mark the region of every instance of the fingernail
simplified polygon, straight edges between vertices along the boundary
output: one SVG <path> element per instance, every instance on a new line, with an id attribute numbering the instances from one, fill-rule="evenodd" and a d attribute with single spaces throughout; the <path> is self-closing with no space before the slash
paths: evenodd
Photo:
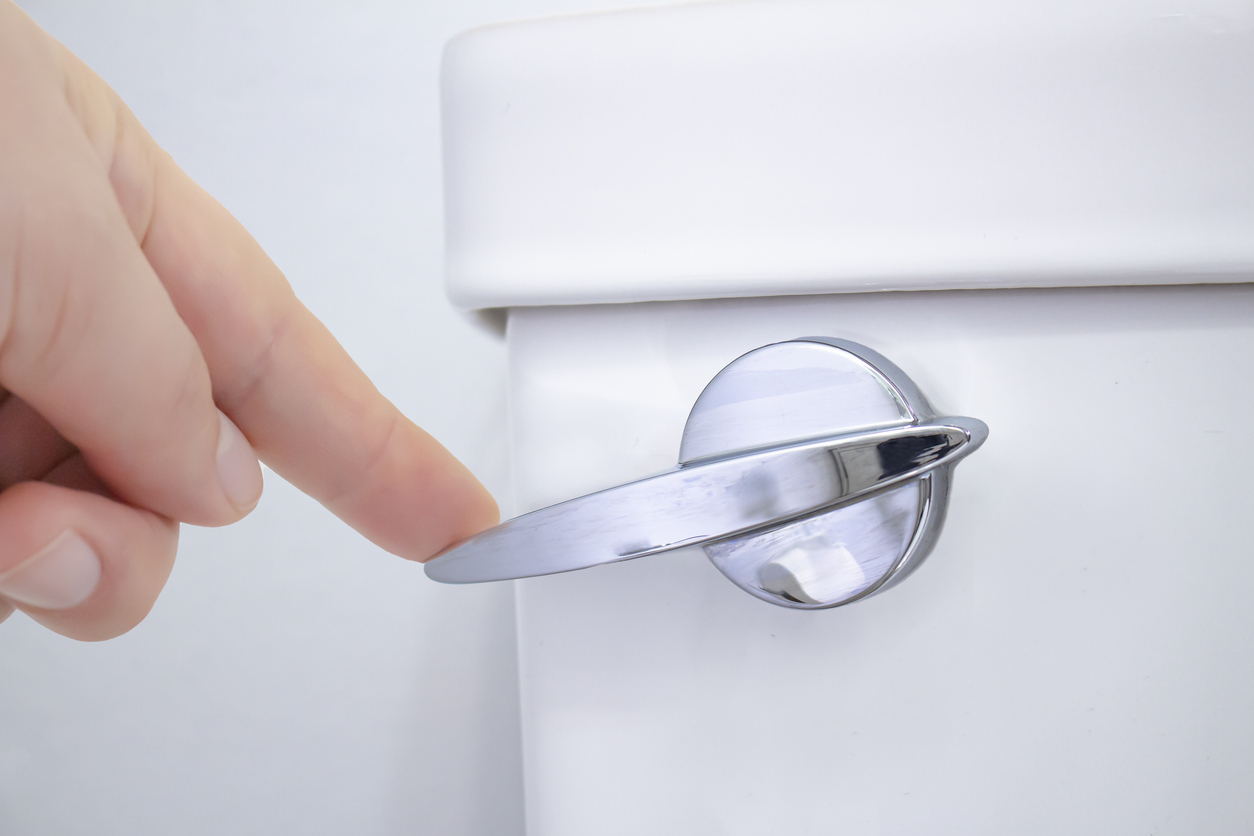
<path id="1" fill-rule="evenodd" d="M 245 436 L 227 416 L 220 411 L 220 432 L 217 451 L 217 464 L 222 485 L 229 500 L 239 509 L 251 509 L 256 503 L 262 491 L 262 475 L 258 460 Z"/>
<path id="2" fill-rule="evenodd" d="M 73 531 L 67 530 L 47 546 L 14 568 L 0 575 L 0 595 L 16 603 L 44 609 L 58 610 L 69 609 L 85 601 L 95 589 L 101 574 L 100 560 L 90 546 Z"/>

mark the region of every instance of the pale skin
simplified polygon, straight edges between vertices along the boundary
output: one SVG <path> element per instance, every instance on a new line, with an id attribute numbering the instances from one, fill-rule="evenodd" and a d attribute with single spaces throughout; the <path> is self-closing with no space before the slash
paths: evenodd
<path id="1" fill-rule="evenodd" d="M 239 222 L 181 171 L 105 83 L 8 0 L 0 0 L 0 622 L 17 609 L 51 630 L 79 640 L 109 639 L 131 629 L 149 613 L 173 566 L 180 522 L 213 527 L 233 523 L 252 511 L 262 493 L 260 459 L 378 545 L 402 557 L 422 561 L 497 521 L 497 504 L 463 465 L 385 399 L 320 322 L 299 302 L 283 275 Z"/>

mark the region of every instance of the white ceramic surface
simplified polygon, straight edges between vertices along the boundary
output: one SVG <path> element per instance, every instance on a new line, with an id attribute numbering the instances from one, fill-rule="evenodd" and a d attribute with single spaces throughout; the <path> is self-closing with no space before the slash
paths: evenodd
<path id="1" fill-rule="evenodd" d="M 443 74 L 448 289 L 455 302 L 469 308 L 894 289 L 1249 281 L 1254 279 L 1254 1 L 1239 0 L 739 0 L 550 19 L 475 30 L 454 40 L 446 50 Z"/>
<path id="2" fill-rule="evenodd" d="M 1254 827 L 1254 636 L 1251 455 L 1241 430 L 1254 408 L 1254 9 L 1250 0 L 1110 0 L 1075 2 L 742 0 L 541 21 L 475 30 L 450 44 L 443 69 L 448 291 L 466 308 L 507 308 L 514 474 L 521 512 L 673 467 L 687 411 L 710 378 L 737 355 L 766 343 L 812 334 L 848 338 L 880 351 L 908 372 L 941 412 L 986 420 L 990 441 L 956 472 L 949 519 L 936 551 L 915 575 L 878 598 L 824 613 L 777 609 L 741 593 L 695 550 L 518 583 L 519 651 L 527 828 L 530 836 L 749 834 L 1248 834 Z"/>
<path id="3" fill-rule="evenodd" d="M 515 478 L 526 509 L 672 467 L 687 411 L 705 383 L 729 360 L 761 344 L 808 334 L 836 335 L 870 345 L 904 368 L 941 412 L 977 416 L 990 425 L 990 441 L 957 469 L 948 520 L 937 549 L 917 573 L 883 596 L 833 611 L 799 612 L 773 607 L 740 592 L 695 550 L 517 583 L 528 836 L 840 834 L 1248 834 L 1254 826 L 1254 636 L 1253 486 L 1244 427 L 1254 410 L 1254 285 L 894 293 L 512 310 L 508 329 Z"/>

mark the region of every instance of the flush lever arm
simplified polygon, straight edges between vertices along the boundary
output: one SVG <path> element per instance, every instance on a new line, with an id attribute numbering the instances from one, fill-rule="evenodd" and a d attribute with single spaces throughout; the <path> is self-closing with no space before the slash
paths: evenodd
<path id="1" fill-rule="evenodd" d="M 946 508 L 953 465 L 982 445 L 989 431 L 984 423 L 972 418 L 940 418 L 907 375 L 879 353 L 850 341 L 813 336 L 764 346 L 739 357 L 716 375 L 698 398 L 686 423 L 677 469 L 535 511 L 488 530 L 425 564 L 432 579 L 448 583 L 473 583 L 558 573 L 700 545 L 723 575 L 754 596 L 781 606 L 805 609 L 838 606 L 884 590 L 916 569 L 936 540 Z"/>
<path id="2" fill-rule="evenodd" d="M 517 517 L 479 535 L 425 564 L 427 576 L 444 583 L 472 583 L 554 574 L 714 542 L 761 528 L 767 528 L 852 501 L 951 464 L 973 452 L 987 437 L 987 427 L 977 419 L 955 417 L 919 424 L 849 434 L 685 465 L 669 472 L 604 490 Z"/>

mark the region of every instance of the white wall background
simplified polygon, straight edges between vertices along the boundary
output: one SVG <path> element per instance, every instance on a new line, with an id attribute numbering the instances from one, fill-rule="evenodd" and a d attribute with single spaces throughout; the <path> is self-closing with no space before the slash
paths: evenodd
<path id="1" fill-rule="evenodd" d="M 101 834 L 512 834 L 522 829 L 512 596 L 509 587 L 447 588 L 426 581 L 419 567 L 384 554 L 270 472 L 265 497 L 250 518 L 226 530 L 185 529 L 175 574 L 148 620 L 128 635 L 104 644 L 82 645 L 48 633 L 18 614 L 0 626 L 0 835 Z M 428 0 L 424 2 L 156 2 L 24 1 L 24 8 L 112 84 L 175 159 L 244 222 L 283 269 L 306 304 L 323 319 L 386 395 L 463 459 L 507 506 L 503 345 L 464 320 L 444 299 L 441 283 L 440 164 L 437 81 L 440 47 L 455 32 L 491 21 L 597 8 L 608 0 Z"/>

